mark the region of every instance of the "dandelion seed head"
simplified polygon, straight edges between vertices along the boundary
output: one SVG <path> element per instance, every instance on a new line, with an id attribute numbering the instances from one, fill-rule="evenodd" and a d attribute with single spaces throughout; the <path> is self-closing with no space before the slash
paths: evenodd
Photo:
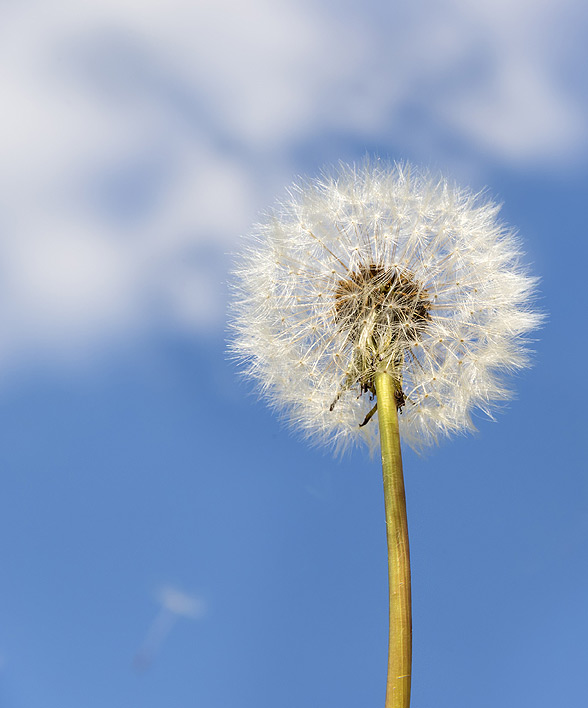
<path id="1" fill-rule="evenodd" d="M 510 396 L 504 376 L 528 364 L 525 335 L 540 323 L 541 317 L 531 309 L 536 280 L 526 273 L 515 233 L 498 220 L 499 206 L 486 198 L 407 165 L 366 164 L 359 167 L 343 166 L 315 181 L 293 186 L 287 196 L 250 235 L 236 269 L 231 324 L 234 335 L 231 346 L 245 373 L 259 383 L 262 394 L 297 428 L 318 443 L 325 443 L 341 450 L 363 441 L 372 449 L 378 442 L 377 419 L 360 426 L 373 405 L 375 373 L 388 370 L 398 383 L 401 436 L 417 450 L 437 441 L 442 437 L 473 428 L 471 416 L 476 408 L 490 417 L 497 404 Z"/>

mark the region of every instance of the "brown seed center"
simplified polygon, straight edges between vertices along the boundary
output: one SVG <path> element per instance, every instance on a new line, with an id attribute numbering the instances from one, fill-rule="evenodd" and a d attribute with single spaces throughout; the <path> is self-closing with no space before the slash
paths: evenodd
<path id="1" fill-rule="evenodd" d="M 385 344 L 386 349 L 393 347 L 401 351 L 412 346 L 419 341 L 422 332 L 431 319 L 430 310 L 432 305 L 427 292 L 410 272 L 393 267 L 389 268 L 371 263 L 367 265 L 360 264 L 347 278 L 338 281 L 335 290 L 335 318 L 342 328 L 348 331 L 350 338 L 356 342 L 364 335 L 370 337 L 378 350 L 380 344 Z"/>

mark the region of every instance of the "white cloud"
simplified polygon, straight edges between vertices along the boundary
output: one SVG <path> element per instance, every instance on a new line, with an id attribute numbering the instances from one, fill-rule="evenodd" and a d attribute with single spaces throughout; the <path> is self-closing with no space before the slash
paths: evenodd
<path id="1" fill-rule="evenodd" d="M 418 160 L 446 158 L 448 137 L 476 161 L 487 159 L 521 168 L 540 164 L 564 166 L 586 149 L 583 98 L 561 82 L 561 73 L 574 58 L 575 43 L 566 41 L 579 3 L 573 0 L 474 2 L 463 1 L 353 4 L 286 0 L 142 0 L 93 0 L 89 2 L 25 0 L 0 4 L 0 272 L 0 370 L 26 355 L 67 357 L 155 325 L 201 330 L 222 322 L 222 257 L 293 168 L 295 151 L 332 134 L 393 150 L 401 145 Z"/>
<path id="2" fill-rule="evenodd" d="M 463 34 L 469 37 L 469 50 L 465 58 L 474 61 L 482 59 L 483 67 L 474 86 L 468 82 L 451 93 L 440 105 L 440 112 L 463 136 L 502 161 L 522 165 L 538 165 L 545 163 L 566 164 L 588 145 L 584 118 L 585 106 L 562 81 L 567 62 L 573 57 L 570 28 L 578 2 L 555 2 L 551 0 L 527 0 L 469 3 L 464 0 L 452 0 Z"/>
<path id="3" fill-rule="evenodd" d="M 206 611 L 205 602 L 199 597 L 188 594 L 172 586 L 165 586 L 158 592 L 158 599 L 161 606 L 160 610 L 149 627 L 142 644 L 134 657 L 134 664 L 137 669 L 147 669 L 153 661 L 162 644 L 166 641 L 177 620 L 182 617 L 194 620 L 202 618 Z"/>
<path id="4" fill-rule="evenodd" d="M 562 167 L 577 159 L 588 147 L 588 135 L 585 125 L 585 100 L 562 80 L 569 65 L 581 50 L 579 35 L 574 39 L 571 29 L 579 3 L 575 0 L 531 2 L 527 0 L 471 3 L 466 0 L 446 0 L 439 2 L 416 2 L 406 6 L 391 5 L 372 23 L 368 14 L 357 18 L 364 35 L 372 35 L 377 50 L 366 53 L 363 74 L 370 77 L 363 105 L 378 107 L 380 123 L 373 128 L 384 137 L 388 119 L 388 130 L 400 135 L 396 140 L 418 153 L 418 144 L 425 144 L 421 160 L 433 159 L 440 153 L 447 157 L 442 144 L 449 138 L 478 159 L 490 158 L 495 162 L 521 168 L 541 166 Z"/>
<path id="5" fill-rule="evenodd" d="M 198 619 L 202 617 L 205 611 L 205 607 L 201 598 L 186 593 L 172 586 L 164 586 L 159 593 L 159 600 L 163 609 L 170 612 L 175 615 L 186 617 L 192 619 Z"/>

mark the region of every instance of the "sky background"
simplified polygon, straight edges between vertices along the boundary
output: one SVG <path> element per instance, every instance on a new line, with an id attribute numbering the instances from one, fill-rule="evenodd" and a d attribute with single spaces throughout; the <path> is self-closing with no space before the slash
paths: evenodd
<path id="1" fill-rule="evenodd" d="M 236 373 L 225 353 L 228 272 L 241 235 L 299 174 L 316 175 L 324 165 L 376 156 L 432 167 L 503 202 L 502 218 L 519 229 L 532 271 L 541 277 L 539 307 L 549 315 L 535 345 L 534 366 L 513 381 L 517 396 L 492 421 L 478 420 L 479 433 L 447 441 L 423 456 L 404 451 L 413 573 L 413 708 L 500 708 L 584 706 L 588 689 L 588 479 L 585 456 L 588 135 L 587 8 L 580 0 L 409 1 L 179 0 L 0 0 L 0 708 L 310 708 L 383 706 L 387 663 L 387 584 L 381 466 L 361 450 L 337 460 L 292 436 Z"/>

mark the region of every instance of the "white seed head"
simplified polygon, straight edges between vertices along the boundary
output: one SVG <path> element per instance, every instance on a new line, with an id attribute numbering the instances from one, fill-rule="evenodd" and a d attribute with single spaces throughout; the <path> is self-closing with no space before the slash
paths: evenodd
<path id="1" fill-rule="evenodd" d="M 455 432 L 472 428 L 471 413 L 476 408 L 489 415 L 496 403 L 509 397 L 502 375 L 528 364 L 524 335 L 539 324 L 542 317 L 530 309 L 536 280 L 528 276 L 520 262 L 521 253 L 513 231 L 497 220 L 498 206 L 487 199 L 406 165 L 365 164 L 360 167 L 342 167 L 318 180 L 292 188 L 287 198 L 250 235 L 236 271 L 231 324 L 234 333 L 231 348 L 248 375 L 259 382 L 263 394 L 298 428 L 315 441 L 342 449 L 362 440 L 372 448 L 378 441 L 377 419 L 362 425 L 373 404 L 375 372 L 388 370 L 396 380 L 401 435 L 413 448 L 421 448 Z"/>

